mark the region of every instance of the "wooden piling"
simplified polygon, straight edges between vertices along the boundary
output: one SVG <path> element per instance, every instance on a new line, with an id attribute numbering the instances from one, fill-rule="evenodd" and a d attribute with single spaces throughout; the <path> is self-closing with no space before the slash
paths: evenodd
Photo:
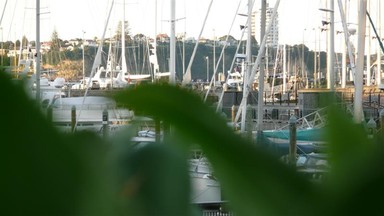
<path id="1" fill-rule="evenodd" d="M 76 106 L 73 105 L 71 109 L 71 132 L 73 133 L 75 129 L 76 123 Z"/>
<path id="2" fill-rule="evenodd" d="M 247 134 L 246 136 L 248 140 L 252 141 L 252 128 L 253 130 L 252 125 L 252 106 L 248 104 L 246 110 L 247 108 L 246 119 L 246 134 Z"/>
<path id="3" fill-rule="evenodd" d="M 290 134 L 289 145 L 289 165 L 294 166 L 295 166 L 296 162 L 296 153 L 297 149 L 296 140 L 296 131 L 297 127 L 296 122 L 297 124 L 297 117 L 296 119 L 295 115 L 291 115 L 290 119 L 289 120 L 289 130 Z"/>
<path id="4" fill-rule="evenodd" d="M 103 136 L 105 139 L 108 135 L 108 129 L 109 117 L 108 110 L 106 109 L 104 109 L 102 113 L 102 118 L 103 132 Z"/>
<path id="5" fill-rule="evenodd" d="M 235 131 L 237 129 L 236 126 L 235 117 L 236 119 L 236 107 L 234 104 L 231 109 L 231 120 L 233 124 Z"/>
<path id="6" fill-rule="evenodd" d="M 373 138 L 375 133 L 376 133 L 376 127 L 377 127 L 376 123 L 372 117 L 371 117 L 369 121 L 367 123 L 368 134 L 368 138 L 372 139 Z"/>
<path id="7" fill-rule="evenodd" d="M 380 118 L 380 130 L 382 135 L 384 135 L 384 109 L 382 109 L 379 114 Z"/>
<path id="8" fill-rule="evenodd" d="M 161 139 L 161 130 L 160 121 L 157 117 L 155 120 L 155 139 L 157 143 L 159 143 Z"/>

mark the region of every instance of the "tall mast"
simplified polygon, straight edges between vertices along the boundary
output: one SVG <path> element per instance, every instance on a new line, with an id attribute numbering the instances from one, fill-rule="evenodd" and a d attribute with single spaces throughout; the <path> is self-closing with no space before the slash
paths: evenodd
<path id="1" fill-rule="evenodd" d="M 347 25 L 346 16 L 344 11 L 343 8 L 341 0 L 338 0 L 339 9 L 342 22 L 345 43 L 347 47 L 348 54 L 350 62 L 350 67 L 352 71 L 352 74 L 356 74 L 356 70 L 354 56 L 353 58 L 351 43 L 349 39 L 349 31 Z M 344 85 L 345 87 L 345 82 Z"/>
<path id="2" fill-rule="evenodd" d="M 332 91 L 334 91 L 334 84 L 335 86 L 334 78 L 335 80 L 334 71 L 334 54 L 335 56 L 334 44 L 334 0 L 330 0 L 330 2 L 329 9 L 325 10 L 326 11 L 330 13 L 330 28 L 328 32 L 329 41 L 328 45 L 327 64 L 327 88 L 331 90 Z"/>
<path id="3" fill-rule="evenodd" d="M 286 92 L 286 85 L 287 69 L 287 59 L 286 44 L 284 44 L 283 47 L 283 94 L 287 93 Z"/>
<path id="4" fill-rule="evenodd" d="M 153 64 L 154 62 L 154 73 L 160 72 L 159 71 L 159 67 L 157 59 L 157 0 L 155 2 L 155 26 L 154 31 L 155 29 L 154 39 L 153 50 L 155 58 Z"/>
<path id="5" fill-rule="evenodd" d="M 367 58 L 366 70 L 367 74 L 366 80 L 366 84 L 367 86 L 371 86 L 371 69 L 370 71 L 371 60 L 370 62 L 371 56 L 371 24 L 372 23 L 368 22 L 368 34 L 367 32 L 368 40 Z M 370 11 L 370 1 L 368 0 L 367 7 L 368 7 L 367 10 Z"/>
<path id="6" fill-rule="evenodd" d="M 121 36 L 122 44 L 121 42 L 122 50 L 122 70 L 123 74 L 122 79 L 127 71 L 127 67 L 125 51 L 126 50 L 125 41 L 125 0 L 123 2 L 123 18 L 122 25 Z"/>
<path id="7" fill-rule="evenodd" d="M 363 72 L 364 68 L 365 40 L 366 24 L 367 0 L 360 0 L 358 18 L 359 18 L 358 25 L 358 53 L 356 65 L 355 84 L 355 89 L 354 112 L 354 119 L 355 123 L 361 123 L 363 120 L 362 96 L 363 92 Z"/>
<path id="8" fill-rule="evenodd" d="M 264 85 L 264 60 L 262 59 L 261 58 L 259 71 L 258 96 L 258 106 L 257 119 L 258 117 L 257 124 L 257 128 L 259 132 L 262 131 L 263 127 L 263 113 L 264 107 L 263 109 Z M 264 40 L 264 39 L 266 32 L 266 0 L 262 0 L 261 5 L 262 10 L 261 13 L 261 22 L 260 37 L 260 41 Z M 271 26 L 274 21 L 274 19 L 270 19 L 269 22 L 269 26 Z M 264 49 L 266 48 L 261 48 Z M 263 53 L 265 52 L 264 50 Z"/>
<path id="9" fill-rule="evenodd" d="M 170 37 L 170 74 L 169 81 L 171 84 L 175 84 L 176 82 L 175 60 L 175 21 L 176 23 L 175 16 L 175 0 L 171 0 L 171 17 L 170 24 L 171 22 Z"/>
<path id="10" fill-rule="evenodd" d="M 260 45 L 259 52 L 257 56 L 256 60 L 252 67 L 252 71 L 249 77 L 248 81 L 247 86 L 251 86 L 257 70 L 261 64 L 261 62 L 265 52 L 266 38 L 267 40 L 266 34 L 267 34 L 271 31 L 272 23 L 276 16 L 278 7 L 281 0 L 277 0 L 275 4 L 271 18 L 267 28 L 265 32 L 264 36 Z M 239 106 L 238 112 L 237 112 L 235 117 L 235 121 L 236 123 L 239 119 L 240 115 L 242 111 L 242 108 L 245 104 L 245 100 L 247 99 L 249 92 L 250 91 L 246 88 L 242 91 L 246 91 L 246 93 L 243 97 Z M 259 106 L 263 106 L 260 103 L 259 104 Z"/>
<path id="11" fill-rule="evenodd" d="M 40 0 L 36 0 L 36 100 L 39 101 L 40 101 L 40 55 L 41 57 L 40 52 Z"/>
<path id="12" fill-rule="evenodd" d="M 248 0 L 248 12 L 247 27 L 248 31 L 246 48 L 246 67 L 247 65 L 246 71 L 243 76 L 243 86 L 244 84 L 243 93 L 243 98 L 246 97 L 247 91 L 244 89 L 249 89 L 252 87 L 248 85 L 248 79 L 251 73 L 252 66 L 251 63 L 252 58 L 251 47 L 252 27 L 251 22 L 252 10 L 253 6 L 253 2 L 252 0 Z M 242 108 L 241 128 L 241 132 L 245 132 L 245 124 L 246 116 L 247 104 L 247 100 L 245 100 L 244 105 Z"/>
<path id="13" fill-rule="evenodd" d="M 346 63 L 347 57 L 347 47 L 346 43 L 348 42 L 343 42 L 342 45 L 342 66 L 341 83 L 341 88 L 345 88 L 346 86 L 346 81 L 347 65 L 347 61 Z M 346 8 L 347 10 L 347 1 L 345 0 L 344 10 L 346 12 L 342 13 L 340 13 L 341 15 L 341 17 L 343 13 L 344 15 L 345 16 L 341 19 L 345 21 L 346 19 L 345 14 L 347 13 Z M 342 7 L 342 5 L 340 1 L 339 3 L 339 7 Z M 347 28 L 346 30 L 348 30 Z"/>
<path id="14" fill-rule="evenodd" d="M 377 86 L 381 85 L 382 76 L 381 69 L 381 50 L 379 46 L 377 49 L 377 79 L 376 77 L 377 82 Z M 381 1 L 377 1 L 378 6 L 377 9 L 377 15 L 378 25 L 379 37 L 381 34 Z M 380 41 L 380 38 L 379 39 Z"/>

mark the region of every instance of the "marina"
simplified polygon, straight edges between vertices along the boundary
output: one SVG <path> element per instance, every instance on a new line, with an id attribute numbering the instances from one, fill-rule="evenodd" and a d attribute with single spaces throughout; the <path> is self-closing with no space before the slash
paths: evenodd
<path id="1" fill-rule="evenodd" d="M 157 34 L 154 38 L 128 34 L 125 8 L 127 4 L 124 0 L 118 8 L 113 0 L 108 8 L 102 36 L 92 46 L 93 52 L 88 51 L 87 55 L 93 55 L 86 71 L 85 60 L 85 39 L 80 39 L 76 49 L 81 49 L 82 58 L 76 60 L 82 68 L 70 76 L 59 71 L 43 70 L 43 56 L 53 52 L 43 53 L 39 39 L 39 18 L 36 24 L 37 38 L 33 47 L 31 43 L 19 44 L 20 52 L 8 57 L 16 66 L 2 67 L 14 80 L 25 80 L 24 86 L 28 96 L 38 102 L 40 111 L 60 133 L 75 134 L 87 131 L 111 142 L 117 137 L 123 137 L 133 153 L 152 145 L 180 142 L 179 135 L 168 120 L 129 109 L 127 102 L 116 96 L 123 92 L 133 92 L 146 86 L 165 84 L 189 91 L 191 95 L 198 96 L 204 106 L 211 108 L 228 126 L 223 131 L 232 133 L 222 144 L 232 146 L 243 142 L 255 147 L 275 159 L 271 166 L 283 165 L 291 168 L 307 181 L 317 184 L 327 180 L 332 167 L 328 160 L 329 142 L 330 133 L 328 129 L 329 107 L 335 106 L 353 120 L 354 124 L 361 126 L 371 139 L 383 131 L 384 102 L 382 60 L 381 54 L 384 50 L 380 39 L 376 42 L 377 54 L 366 53 L 365 36 L 367 30 L 379 36 L 367 8 L 367 1 L 360 0 L 356 46 L 351 42 L 343 2 L 327 1 L 327 8 L 319 10 L 327 14 L 327 30 L 328 34 L 326 56 L 309 50 L 304 43 L 292 46 L 275 43 L 273 35 L 277 24 L 280 0 L 276 0 L 273 7 L 264 0 L 257 14 L 253 9 L 254 1 L 247 0 L 247 25 L 241 29 L 248 39 L 241 39 L 232 45 L 228 36 L 212 42 L 204 42 L 200 37 L 189 45 L 189 53 L 185 56 L 185 38 L 176 38 L 175 0 L 171 0 L 170 35 Z M 198 207 L 204 216 L 216 214 L 233 215 L 231 211 L 223 211 L 231 201 L 218 176 L 224 169 L 216 171 L 209 160 L 213 154 L 204 152 L 201 143 L 188 144 L 191 148 L 188 160 L 188 174 L 191 188 L 190 203 Z M 336 53 L 334 49 L 336 34 L 334 16 L 336 4 L 339 10 L 344 36 L 343 42 L 344 46 L 343 53 Z M 107 29 L 111 28 L 109 22 L 114 10 L 123 10 L 115 36 L 107 36 Z M 256 13 L 260 18 L 260 38 L 256 39 L 253 32 Z M 148 98 L 140 98 L 161 111 L 163 101 L 147 102 Z M 176 97 L 165 101 L 179 100 L 180 105 L 191 103 Z M 135 189 L 129 188 L 135 183 L 127 182 L 127 193 L 134 193 Z M 204 46 L 204 53 L 197 52 L 197 45 Z M 216 60 L 216 46 L 222 51 Z M 180 112 L 176 106 L 168 112 Z M 228 175 L 221 175 L 229 178 L 228 182 L 234 180 Z M 230 166 L 228 159 L 221 162 Z M 166 46 L 167 54 L 160 50 Z M 40 7 L 37 0 L 37 15 Z M 194 109 L 194 104 L 190 104 L 189 109 Z M 370 21 L 367 29 L 366 18 Z M 224 54 L 227 48 L 230 54 Z M 210 68 L 210 56 L 213 63 Z M 232 132 L 238 140 L 233 139 Z M 54 65 L 59 67 L 63 62 Z M 200 66 L 193 68 L 194 63 Z"/>

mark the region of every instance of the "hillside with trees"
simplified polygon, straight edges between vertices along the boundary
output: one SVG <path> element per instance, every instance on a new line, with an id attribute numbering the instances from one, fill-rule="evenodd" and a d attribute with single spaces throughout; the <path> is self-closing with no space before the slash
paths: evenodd
<path id="1" fill-rule="evenodd" d="M 89 76 L 91 72 L 92 67 L 100 40 L 96 38 L 89 40 L 79 39 L 65 40 L 61 39 L 58 32 L 54 29 L 50 41 L 42 43 L 42 65 L 43 69 L 58 70 L 57 75 L 65 77 L 68 80 L 77 80 L 82 78 L 83 74 L 83 59 L 84 61 L 85 76 Z M 218 68 L 217 73 L 227 73 L 233 61 L 238 44 L 241 43 L 239 47 L 238 53 L 245 53 L 246 42 L 236 40 L 230 35 L 223 56 L 223 60 L 218 61 L 225 43 L 226 36 L 222 36 L 215 41 L 202 39 L 199 43 L 191 69 L 191 75 L 193 80 L 206 80 L 207 76 L 211 77 L 213 73 L 215 64 Z M 129 72 L 133 74 L 140 73 L 153 73 L 153 66 L 149 62 L 149 55 L 153 55 L 152 39 L 142 34 L 131 35 L 128 28 L 125 38 L 127 66 Z M 176 43 L 176 79 L 181 81 L 183 74 L 187 68 L 191 58 L 196 42 L 196 41 L 178 37 Z M 18 41 L 14 42 L 9 41 L 1 43 L 2 50 L 1 55 L 1 65 L 7 67 L 16 66 L 18 61 L 18 57 L 10 55 L 18 50 L 24 51 L 30 49 L 34 49 L 35 45 L 35 41 L 29 41 L 25 35 L 22 42 Z M 121 37 L 121 23 L 120 23 L 113 37 L 104 40 L 102 54 L 102 62 L 100 66 L 106 67 L 107 57 L 112 51 L 116 57 L 117 64 L 121 66 L 121 43 L 119 42 Z M 160 72 L 165 72 L 169 71 L 169 37 L 165 34 L 159 34 L 157 37 L 157 56 Z M 291 63 L 294 62 L 302 61 L 302 51 L 303 45 L 286 46 Z M 309 50 L 304 45 L 304 58 L 305 66 L 309 72 L 308 77 L 313 76 L 313 72 L 315 53 Z M 269 67 L 273 69 L 274 58 L 277 50 L 269 47 L 268 52 Z M 255 60 L 259 47 L 257 41 L 253 37 L 252 46 L 252 52 L 253 60 Z M 326 52 L 320 53 L 320 68 L 326 68 Z M 22 43 L 22 49 L 19 48 Z M 213 62 L 215 58 L 216 63 Z"/>

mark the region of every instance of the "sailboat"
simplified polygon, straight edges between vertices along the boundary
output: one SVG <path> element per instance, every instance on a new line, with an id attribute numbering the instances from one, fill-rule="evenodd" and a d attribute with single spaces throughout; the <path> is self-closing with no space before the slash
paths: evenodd
<path id="1" fill-rule="evenodd" d="M 115 101 L 110 98 L 103 96 L 89 96 L 85 97 L 55 97 L 49 107 L 52 109 L 52 121 L 54 126 L 63 132 L 71 132 L 75 129 L 72 128 L 75 123 L 76 131 L 82 131 L 86 130 L 101 134 L 104 124 L 108 124 L 108 129 L 111 131 L 115 131 L 127 124 L 134 116 L 133 112 L 123 107 L 118 107 Z M 108 119 L 103 123 L 106 120 L 102 118 L 107 112 Z"/>
<path id="2" fill-rule="evenodd" d="M 159 70 L 159 66 L 157 56 L 157 37 L 155 32 L 154 41 L 151 43 L 150 44 L 152 48 L 149 48 L 152 55 L 149 56 L 149 60 L 152 65 L 153 65 L 153 69 L 154 77 L 155 79 L 159 79 L 163 77 L 168 77 L 170 76 L 170 72 L 160 72 Z"/>
<path id="3" fill-rule="evenodd" d="M 229 89 L 241 89 L 243 85 L 243 80 L 245 65 L 245 61 L 246 57 L 245 54 L 236 54 L 235 59 L 236 57 L 235 62 L 236 66 L 234 67 L 234 71 L 228 73 L 228 77 L 226 81 L 226 88 Z"/>
<path id="4" fill-rule="evenodd" d="M 191 203 L 196 204 L 202 205 L 219 204 L 223 202 L 221 191 L 221 186 L 219 182 L 213 174 L 213 170 L 209 162 L 205 157 L 194 159 L 189 159 L 189 175 L 190 173 L 192 191 L 191 196 Z"/>
<path id="5" fill-rule="evenodd" d="M 126 60 L 126 56 L 125 37 L 125 31 L 126 33 L 125 26 L 125 0 L 123 2 L 123 16 L 122 29 L 121 36 L 122 56 L 122 61 L 121 65 L 122 65 L 121 71 L 121 75 L 119 73 L 120 77 L 122 74 L 124 76 L 120 78 L 121 82 L 123 80 L 129 84 L 132 82 L 134 83 L 141 80 L 150 78 L 151 77 L 150 74 L 132 74 L 129 72 L 128 72 Z"/>
<path id="6" fill-rule="evenodd" d="M 84 95 L 80 97 L 65 97 L 67 98 L 59 97 L 53 98 L 48 102 L 49 106 L 52 110 L 52 120 L 54 125 L 55 125 L 63 131 L 68 132 L 83 130 L 89 130 L 100 133 L 102 128 L 107 124 L 110 131 L 114 131 L 124 125 L 133 118 L 133 112 L 123 107 L 119 107 L 113 99 L 103 96 L 89 96 L 87 95 L 90 85 L 87 85 Z M 103 42 L 105 34 L 114 3 L 112 2 L 105 25 L 103 35 L 96 54 L 95 60 L 92 67 L 91 74 L 87 79 L 87 84 L 98 80 L 92 80 L 97 78 L 100 79 L 102 72 L 106 72 L 102 67 L 97 68 L 101 62 L 101 55 Z M 125 84 L 123 77 L 123 70 L 119 70 L 116 79 L 112 79 L 117 83 L 119 81 Z M 96 77 L 92 75 L 96 72 Z M 123 87 L 124 85 L 119 86 Z"/>

